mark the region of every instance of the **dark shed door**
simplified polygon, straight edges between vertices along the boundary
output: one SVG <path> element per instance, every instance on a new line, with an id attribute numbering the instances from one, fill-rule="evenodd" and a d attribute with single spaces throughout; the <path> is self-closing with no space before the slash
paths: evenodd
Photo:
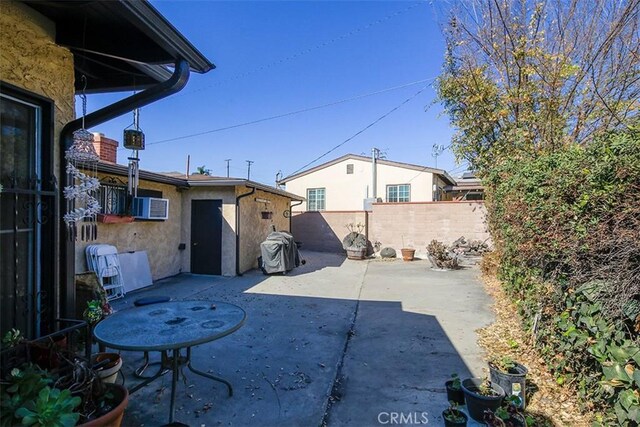
<path id="1" fill-rule="evenodd" d="M 195 274 L 200 274 L 221 275 L 221 256 L 222 208 L 222 200 L 192 200 L 191 209 L 191 272 Z"/>

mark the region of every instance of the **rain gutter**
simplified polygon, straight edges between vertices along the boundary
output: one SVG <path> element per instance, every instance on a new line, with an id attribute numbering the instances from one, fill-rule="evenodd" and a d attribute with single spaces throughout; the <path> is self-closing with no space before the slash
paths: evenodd
<path id="1" fill-rule="evenodd" d="M 240 219 L 240 200 L 251 195 L 255 193 L 257 187 L 251 187 L 247 185 L 246 188 L 251 188 L 250 192 L 242 194 L 236 197 L 236 213 L 235 217 L 236 221 L 236 246 L 235 250 L 236 260 L 236 276 L 242 276 L 242 273 L 240 271 Z"/>
<path id="2" fill-rule="evenodd" d="M 302 199 L 295 204 L 291 204 L 289 208 L 289 231 L 292 235 L 292 208 L 298 206 L 302 204 L 303 203 Z"/>
<path id="3" fill-rule="evenodd" d="M 169 96 L 182 90 L 188 81 L 190 73 L 189 62 L 180 59 L 175 62 L 174 72 L 169 79 L 145 90 L 88 114 L 84 118 L 84 128 L 91 128 L 139 108 Z M 62 295 L 57 296 L 61 304 L 61 313 L 56 314 L 68 317 L 75 317 L 75 288 L 74 283 L 75 245 L 67 236 L 66 227 L 58 227 L 56 234 L 60 247 L 60 258 L 56 264 L 60 266 L 59 276 L 61 280 L 60 287 Z M 65 153 L 72 143 L 73 132 L 83 127 L 83 118 L 78 118 L 66 124 L 60 134 L 60 182 L 62 187 L 67 185 L 67 179 Z M 58 208 L 58 218 L 62 218 L 66 205 L 66 200 L 61 196 Z"/>

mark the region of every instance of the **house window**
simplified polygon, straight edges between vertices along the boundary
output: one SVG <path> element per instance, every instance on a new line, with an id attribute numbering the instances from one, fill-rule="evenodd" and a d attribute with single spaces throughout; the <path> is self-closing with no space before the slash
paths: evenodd
<path id="1" fill-rule="evenodd" d="M 128 188 L 123 184 L 116 181 L 109 180 L 108 182 L 101 182 L 99 193 L 99 201 L 101 208 L 101 213 L 103 214 L 130 215 L 130 199 L 128 195 Z"/>
<path id="2" fill-rule="evenodd" d="M 325 210 L 325 188 L 315 188 L 313 189 L 307 189 L 307 203 L 308 209 L 306 210 L 313 211 L 318 211 Z"/>
<path id="3" fill-rule="evenodd" d="M 353 174 L 354 172 L 354 165 L 352 164 L 347 164 L 346 167 L 346 173 L 349 174 Z"/>
<path id="4" fill-rule="evenodd" d="M 387 202 L 410 202 L 410 184 L 401 184 L 397 185 L 387 185 Z"/>

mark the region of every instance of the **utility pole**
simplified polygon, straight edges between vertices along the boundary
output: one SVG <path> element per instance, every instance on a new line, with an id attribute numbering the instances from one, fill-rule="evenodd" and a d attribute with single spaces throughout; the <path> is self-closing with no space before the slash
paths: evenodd
<path id="1" fill-rule="evenodd" d="M 440 144 L 434 144 L 432 147 L 432 157 L 434 157 L 435 161 L 435 168 L 437 168 L 437 160 L 439 155 L 441 155 L 445 148 L 444 146 Z"/>
<path id="2" fill-rule="evenodd" d="M 229 171 L 230 163 L 230 161 L 233 159 L 225 159 L 226 164 L 227 176 L 228 177 L 230 177 Z"/>
<path id="3" fill-rule="evenodd" d="M 380 150 L 376 147 L 372 148 L 372 197 L 375 201 L 377 198 L 377 158 L 378 160 L 380 154 Z"/>
<path id="4" fill-rule="evenodd" d="M 248 160 L 246 160 L 248 166 L 248 170 L 247 179 L 250 180 L 250 174 L 251 164 L 255 162 L 254 161 Z"/>

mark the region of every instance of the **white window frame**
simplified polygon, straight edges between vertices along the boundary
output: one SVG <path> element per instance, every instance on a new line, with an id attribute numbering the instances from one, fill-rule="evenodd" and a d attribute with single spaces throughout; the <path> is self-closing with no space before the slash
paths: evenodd
<path id="1" fill-rule="evenodd" d="M 391 203 L 410 202 L 411 200 L 411 184 L 392 184 L 386 186 L 386 198 L 387 202 Z M 406 196 L 406 200 L 401 200 L 400 193 L 400 187 L 406 187 L 407 189 Z M 390 192 L 391 189 L 395 189 L 395 194 L 393 201 Z"/>
<path id="2" fill-rule="evenodd" d="M 307 192 L 307 211 L 324 211 L 326 208 L 326 188 L 308 188 L 306 194 Z M 322 194 L 321 198 L 318 198 L 318 192 L 320 189 Z"/>

